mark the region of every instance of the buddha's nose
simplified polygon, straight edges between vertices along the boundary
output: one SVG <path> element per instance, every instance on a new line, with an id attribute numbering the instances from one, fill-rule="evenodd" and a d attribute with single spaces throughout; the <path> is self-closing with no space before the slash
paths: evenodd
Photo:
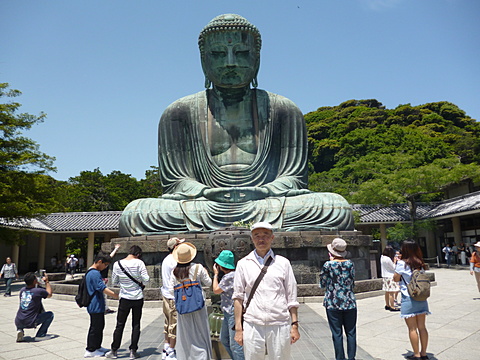
<path id="1" fill-rule="evenodd" d="M 228 49 L 227 58 L 227 66 L 232 67 L 237 66 L 237 62 L 235 54 L 233 50 L 234 49 Z"/>

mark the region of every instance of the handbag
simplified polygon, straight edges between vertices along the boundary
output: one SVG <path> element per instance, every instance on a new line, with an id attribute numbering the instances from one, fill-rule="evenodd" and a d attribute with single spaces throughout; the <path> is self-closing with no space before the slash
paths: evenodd
<path id="1" fill-rule="evenodd" d="M 202 288 L 199 281 L 197 281 L 197 275 L 199 264 L 197 264 L 195 270 L 193 280 L 189 279 L 184 280 L 179 284 L 174 287 L 175 306 L 178 314 L 185 314 L 189 313 L 194 312 L 203 308 L 205 304 Z"/>
<path id="2" fill-rule="evenodd" d="M 269 257 L 262 268 L 260 273 L 257 278 L 253 286 L 249 296 L 245 305 L 242 310 L 241 320 L 242 326 L 243 329 L 244 315 L 249 305 L 258 286 L 261 281 L 265 275 L 268 269 L 268 267 L 271 263 L 273 259 L 272 257 Z M 232 328 L 232 330 L 235 330 L 235 324 Z"/>
<path id="3" fill-rule="evenodd" d="M 120 261 L 118 261 L 118 263 L 121 269 L 125 274 L 126 275 L 135 283 L 140 287 L 142 291 L 144 290 L 145 286 L 144 284 L 136 279 L 125 270 L 122 265 Z"/>

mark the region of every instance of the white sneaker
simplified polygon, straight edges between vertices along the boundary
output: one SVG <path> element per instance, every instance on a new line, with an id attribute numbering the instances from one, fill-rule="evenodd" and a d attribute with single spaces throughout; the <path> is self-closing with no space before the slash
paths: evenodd
<path id="1" fill-rule="evenodd" d="M 97 357 L 104 357 L 105 353 L 101 351 L 97 350 L 93 351 L 93 352 L 86 350 L 85 355 L 84 353 L 84 358 Z"/>
<path id="2" fill-rule="evenodd" d="M 16 342 L 23 342 L 24 338 L 24 331 L 22 330 L 17 330 L 17 333 Z"/>
<path id="3" fill-rule="evenodd" d="M 167 356 L 167 352 L 170 348 L 169 344 L 164 344 L 164 347 L 162 353 L 162 360 L 166 360 Z"/>
<path id="4" fill-rule="evenodd" d="M 117 351 L 113 350 L 109 350 L 111 351 L 108 351 L 105 355 L 106 358 L 117 359 L 118 355 L 117 357 Z"/>
<path id="5" fill-rule="evenodd" d="M 99 348 L 95 351 L 100 351 L 106 353 L 110 351 L 111 350 L 103 347 L 101 347 Z"/>
<path id="6" fill-rule="evenodd" d="M 174 349 L 170 348 L 169 348 L 166 353 L 166 359 L 169 360 L 174 360 L 178 359 L 176 357 L 176 351 Z"/>

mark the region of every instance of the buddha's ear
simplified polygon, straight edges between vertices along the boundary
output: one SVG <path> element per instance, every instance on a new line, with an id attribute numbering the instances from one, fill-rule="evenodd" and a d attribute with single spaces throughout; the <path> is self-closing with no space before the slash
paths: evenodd
<path id="1" fill-rule="evenodd" d="M 201 53 L 201 62 L 202 70 L 204 74 L 205 78 L 205 82 L 204 85 L 206 89 L 208 89 L 210 88 L 212 83 L 210 79 L 208 77 L 205 66 L 205 57 L 203 53 Z"/>
<path id="2" fill-rule="evenodd" d="M 251 84 L 253 88 L 257 88 L 258 86 L 258 80 L 257 78 L 260 66 L 260 53 L 258 53 L 255 65 L 255 70 L 254 77 L 252 80 Z"/>
<path id="3" fill-rule="evenodd" d="M 210 89 L 212 83 L 210 79 L 208 78 L 206 74 L 205 75 L 205 81 L 204 85 L 205 89 Z"/>

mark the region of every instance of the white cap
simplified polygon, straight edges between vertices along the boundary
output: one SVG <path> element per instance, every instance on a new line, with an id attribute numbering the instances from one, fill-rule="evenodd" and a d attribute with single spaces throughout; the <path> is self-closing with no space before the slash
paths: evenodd
<path id="1" fill-rule="evenodd" d="M 256 229 L 267 229 L 273 232 L 273 228 L 271 224 L 267 222 L 258 222 L 253 225 L 252 226 L 250 229 L 252 231 Z"/>
<path id="2" fill-rule="evenodd" d="M 175 246 L 181 243 L 185 242 L 185 239 L 179 239 L 175 237 L 174 238 L 170 238 L 167 242 L 167 245 L 168 249 L 172 250 Z"/>

